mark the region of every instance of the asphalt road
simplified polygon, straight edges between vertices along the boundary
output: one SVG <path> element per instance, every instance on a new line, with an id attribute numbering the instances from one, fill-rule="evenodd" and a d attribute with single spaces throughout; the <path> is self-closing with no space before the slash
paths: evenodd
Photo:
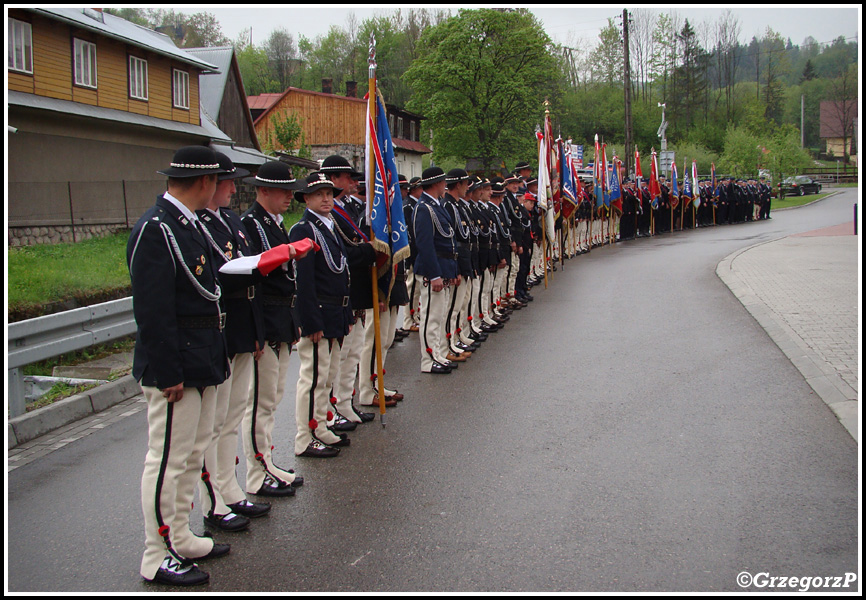
<path id="1" fill-rule="evenodd" d="M 468 592 L 501 591 L 619 591 L 724 592 L 777 590 L 737 585 L 740 572 L 778 577 L 841 577 L 858 571 L 858 446 L 778 348 L 714 273 L 718 262 L 737 249 L 790 234 L 851 221 L 856 188 L 806 208 L 774 213 L 770 221 L 683 232 L 606 247 L 566 262 L 547 289 L 534 290 L 535 300 L 451 376 L 421 375 L 416 336 L 391 349 L 385 381 L 405 394 L 407 399 L 387 414 L 387 428 L 373 422 L 351 434 L 352 444 L 334 460 L 297 459 L 292 455 L 294 391 L 298 362 L 293 358 L 287 396 L 278 413 L 275 456 L 282 467 L 294 467 L 308 480 L 294 498 L 274 500 L 272 512 L 243 533 L 216 535 L 233 546 L 229 556 L 203 565 L 212 582 L 199 591 Z M 137 572 L 144 543 L 139 486 L 146 445 L 146 424 L 143 410 L 8 474 L 7 491 L 7 589 L 14 592 L 163 591 L 142 581 Z M 197 507 L 192 514 L 193 529 L 203 530 Z"/>

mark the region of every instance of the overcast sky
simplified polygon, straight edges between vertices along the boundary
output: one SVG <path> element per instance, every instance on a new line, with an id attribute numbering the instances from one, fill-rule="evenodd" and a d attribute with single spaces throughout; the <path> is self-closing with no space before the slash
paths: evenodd
<path id="1" fill-rule="evenodd" d="M 841 35 L 853 40 L 858 37 L 861 20 L 861 9 L 859 4 L 808 6 L 748 5 L 709 6 L 705 5 L 657 5 L 540 5 L 531 7 L 553 40 L 563 44 L 574 43 L 577 38 L 584 38 L 592 45 L 597 44 L 599 31 L 606 26 L 608 17 L 621 16 L 623 8 L 641 8 L 662 12 L 675 11 L 694 26 L 704 21 L 714 21 L 728 8 L 732 9 L 741 23 L 741 41 L 747 44 L 753 36 L 762 37 L 768 26 L 799 46 L 808 35 L 820 42 L 829 42 Z M 283 27 L 296 37 L 303 35 L 311 39 L 326 33 L 331 25 L 345 26 L 347 16 L 353 12 L 359 23 L 368 17 L 393 14 L 399 5 L 365 5 L 361 4 L 301 5 L 286 6 L 269 5 L 180 6 L 179 11 L 191 13 L 206 10 L 217 17 L 226 36 L 233 40 L 245 29 L 252 28 L 254 44 L 261 44 L 274 28 Z M 420 5 L 416 7 L 450 9 L 455 15 L 459 7 L 453 5 Z M 399 6 L 405 11 L 412 5 Z"/>

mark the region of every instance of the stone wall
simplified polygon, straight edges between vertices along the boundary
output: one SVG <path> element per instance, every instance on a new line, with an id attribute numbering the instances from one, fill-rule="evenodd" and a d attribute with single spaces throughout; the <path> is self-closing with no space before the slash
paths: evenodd
<path id="1" fill-rule="evenodd" d="M 10 227 L 8 233 L 8 246 L 13 247 L 43 244 L 50 244 L 78 242 L 88 239 L 110 235 L 126 228 L 125 224 L 101 224 L 97 225 L 88 225 L 76 226 L 74 237 L 71 226 L 20 227 L 14 228 Z"/>

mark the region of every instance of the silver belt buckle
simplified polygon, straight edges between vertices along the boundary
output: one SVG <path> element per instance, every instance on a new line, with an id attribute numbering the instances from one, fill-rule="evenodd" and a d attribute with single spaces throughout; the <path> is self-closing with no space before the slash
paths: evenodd
<path id="1" fill-rule="evenodd" d="M 219 330 L 222 331 L 225 327 L 226 318 L 226 314 L 225 312 L 221 312 L 219 316 Z"/>
<path id="2" fill-rule="evenodd" d="M 344 296 L 343 298 L 342 307 L 347 307 L 349 302 L 349 296 Z"/>
<path id="3" fill-rule="evenodd" d="M 247 299 L 250 300 L 254 299 L 255 295 L 255 286 L 248 286 L 247 291 Z"/>

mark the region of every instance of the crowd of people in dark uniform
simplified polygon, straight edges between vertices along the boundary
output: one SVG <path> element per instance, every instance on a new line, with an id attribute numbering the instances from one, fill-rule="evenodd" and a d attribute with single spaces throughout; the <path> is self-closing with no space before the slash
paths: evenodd
<path id="1" fill-rule="evenodd" d="M 697 196 L 699 202 L 697 207 L 691 198 L 685 195 L 675 198 L 661 176 L 660 181 L 661 194 L 654 208 L 646 179 L 638 184 L 631 180 L 623 181 L 623 193 L 622 214 L 619 225 L 619 239 L 627 240 L 675 230 L 743 222 L 770 218 L 771 190 L 762 176 L 759 181 L 722 177 L 714 189 L 711 180 L 700 180 Z"/>
<path id="2" fill-rule="evenodd" d="M 591 186 L 580 195 L 571 225 L 561 218 L 552 231 L 545 231 L 537 201 L 538 182 L 527 163 L 520 163 L 509 176 L 489 179 L 469 175 L 465 170 L 430 167 L 411 181 L 399 178 L 411 255 L 391 268 L 379 269 L 366 216 L 364 178 L 341 156 L 328 156 L 317 171 L 298 181 L 284 162 L 266 162 L 254 176 L 234 166 L 227 156 L 198 145 L 178 149 L 169 168 L 159 172 L 168 177 L 167 190 L 133 228 L 127 251 L 138 331 L 133 370 L 148 403 L 149 442 L 141 484 L 146 543 L 140 571 L 145 581 L 182 586 L 205 584 L 210 578 L 196 563 L 228 554 L 231 546 L 191 532 L 189 518 L 196 486 L 205 524 L 210 531 L 233 532 L 249 529 L 251 520 L 267 515 L 271 505 L 260 498 L 294 496 L 304 477 L 274 463 L 276 411 L 285 391 L 290 355 L 296 352 L 300 363 L 295 396 L 296 431 L 293 450 L 297 457 L 332 458 L 351 443 L 347 434 L 376 417 L 366 407 L 397 406 L 404 396 L 379 384 L 375 340 L 380 333 L 383 365 L 391 345 L 417 334 L 421 373 L 450 375 L 534 299 L 529 290 L 542 281 L 557 259 L 573 256 L 616 237 L 613 229 L 593 225 L 599 219 Z M 683 212 L 682 227 L 769 217 L 769 188 L 725 180 L 715 193 L 702 183 L 701 206 L 690 219 Z M 667 231 L 675 205 L 665 184 L 657 208 L 652 208 L 646 183 L 625 182 L 619 240 Z M 242 216 L 227 209 L 239 178 L 256 187 L 256 200 Z M 287 231 L 282 217 L 293 201 L 306 205 L 301 221 Z M 238 435 L 242 441 L 246 466 L 244 482 L 237 481 Z"/>

